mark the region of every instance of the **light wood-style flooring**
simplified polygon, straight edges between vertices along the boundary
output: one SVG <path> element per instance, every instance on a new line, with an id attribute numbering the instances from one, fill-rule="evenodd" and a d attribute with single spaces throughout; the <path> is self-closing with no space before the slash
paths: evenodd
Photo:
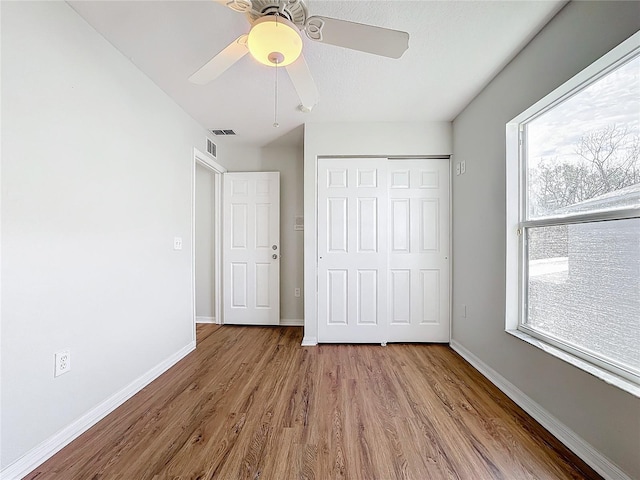
<path id="1" fill-rule="evenodd" d="M 301 348 L 302 329 L 297 327 L 246 327 L 199 325 L 197 329 L 197 349 L 174 367 L 26 477 L 30 479 L 132 480 L 155 479 L 276 479 L 352 479 L 356 480 L 427 479 L 513 480 L 590 479 L 601 478 L 447 346 L 406 344 L 374 345 L 325 345 Z"/>

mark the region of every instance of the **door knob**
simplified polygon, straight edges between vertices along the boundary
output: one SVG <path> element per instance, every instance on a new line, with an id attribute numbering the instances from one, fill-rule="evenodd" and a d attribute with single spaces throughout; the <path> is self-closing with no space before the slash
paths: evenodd
<path id="1" fill-rule="evenodd" d="M 272 257 L 273 259 L 277 259 L 277 254 L 273 254 Z"/>
<path id="2" fill-rule="evenodd" d="M 275 245 L 273 245 L 272 248 L 273 250 L 277 250 L 277 246 Z"/>

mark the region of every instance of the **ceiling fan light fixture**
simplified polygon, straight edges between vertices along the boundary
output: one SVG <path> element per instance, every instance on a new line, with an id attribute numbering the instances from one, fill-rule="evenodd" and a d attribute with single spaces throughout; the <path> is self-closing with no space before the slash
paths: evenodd
<path id="1" fill-rule="evenodd" d="M 299 31 L 295 24 L 285 18 L 274 15 L 269 15 L 260 18 L 254 22 L 248 35 L 247 46 L 252 56 L 259 62 L 268 66 L 286 66 L 294 62 L 300 55 L 302 51 L 302 39 Z"/>

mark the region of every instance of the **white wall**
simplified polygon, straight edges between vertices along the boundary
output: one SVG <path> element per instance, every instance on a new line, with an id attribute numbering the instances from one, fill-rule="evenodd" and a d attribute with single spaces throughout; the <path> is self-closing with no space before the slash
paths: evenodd
<path id="1" fill-rule="evenodd" d="M 261 148 L 253 147 L 237 147 L 225 146 L 224 155 L 225 165 L 230 172 L 239 171 L 280 171 L 281 203 L 280 252 L 281 256 L 280 267 L 280 292 L 281 322 L 286 323 L 301 323 L 303 318 L 303 294 L 299 298 L 294 297 L 294 288 L 303 288 L 303 231 L 294 231 L 293 227 L 295 216 L 303 214 L 303 152 L 301 146 L 269 146 Z"/>
<path id="2" fill-rule="evenodd" d="M 317 158 L 323 156 L 376 156 L 380 157 L 411 156 L 448 155 L 452 153 L 452 128 L 449 122 L 382 123 L 305 123 L 304 142 L 304 205 L 305 227 L 304 239 L 305 291 L 304 318 L 304 337 L 303 344 L 310 345 L 317 343 L 317 301 L 316 297 L 317 261 L 316 203 L 317 197 Z"/>
<path id="3" fill-rule="evenodd" d="M 514 117 L 639 29 L 638 2 L 570 2 L 539 34 L 486 88 L 454 121 L 454 163 L 466 160 L 466 174 L 453 178 L 453 302 L 453 339 L 473 354 L 584 440 L 615 463 L 632 478 L 640 478 L 640 400 L 506 333 L 505 332 L 505 124 Z M 466 319 L 462 314 L 462 304 L 467 306 Z"/>
<path id="4" fill-rule="evenodd" d="M 191 286 L 191 186 L 193 146 L 204 150 L 205 131 L 63 2 L 1 2 L 2 82 L 2 187 L 1 388 L 1 465 L 3 469 L 168 358 L 194 345 Z M 53 379 L 53 353 L 66 347 L 71 351 L 72 371 Z M 173 236 L 183 237 L 183 251 L 173 251 Z"/>
<path id="5" fill-rule="evenodd" d="M 214 276 L 215 260 L 213 251 L 214 241 L 214 174 L 208 169 L 197 163 L 196 168 L 195 191 L 195 277 L 196 299 L 196 317 L 198 321 L 212 321 L 215 316 Z"/>

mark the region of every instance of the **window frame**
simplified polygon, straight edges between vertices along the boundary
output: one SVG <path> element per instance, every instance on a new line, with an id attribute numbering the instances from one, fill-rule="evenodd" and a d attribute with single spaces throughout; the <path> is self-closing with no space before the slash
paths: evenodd
<path id="1" fill-rule="evenodd" d="M 531 228 L 640 218 L 640 208 L 630 208 L 574 214 L 548 216 L 527 220 L 528 205 L 527 200 L 526 128 L 529 122 L 552 109 L 633 58 L 640 56 L 640 32 L 637 32 L 506 124 L 506 208 L 507 218 L 506 267 L 506 303 L 505 307 L 506 331 L 533 345 L 639 397 L 640 393 L 640 372 L 633 368 L 627 368 L 619 362 L 607 360 L 602 356 L 533 329 L 526 325 L 528 291 L 527 230 Z"/>

